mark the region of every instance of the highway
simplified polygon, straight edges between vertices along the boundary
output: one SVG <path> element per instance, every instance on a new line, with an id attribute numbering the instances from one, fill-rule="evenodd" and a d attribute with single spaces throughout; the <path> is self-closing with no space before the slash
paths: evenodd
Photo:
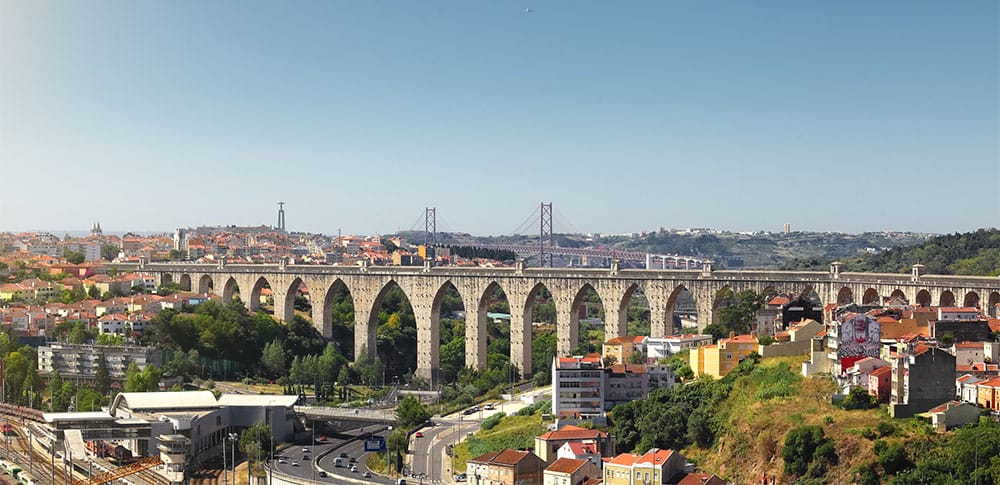
<path id="1" fill-rule="evenodd" d="M 431 418 L 432 426 L 420 430 L 423 436 L 416 439 L 416 432 L 410 436 L 410 449 L 412 453 L 411 469 L 413 473 L 423 473 L 427 477 L 421 482 L 430 484 L 447 483 L 455 483 L 453 476 L 465 470 L 451 470 L 451 460 L 448 454 L 448 446 L 456 444 L 465 439 L 468 433 L 478 431 L 483 420 L 497 413 L 512 414 L 527 406 L 519 397 L 516 399 L 495 403 L 496 409 L 490 410 L 481 409 L 468 415 L 466 409 L 449 415 Z M 541 388 L 530 393 L 538 396 L 551 392 L 549 388 Z"/>

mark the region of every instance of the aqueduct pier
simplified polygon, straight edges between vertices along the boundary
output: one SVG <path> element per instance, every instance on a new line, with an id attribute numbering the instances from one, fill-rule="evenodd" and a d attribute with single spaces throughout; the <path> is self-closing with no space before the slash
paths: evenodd
<path id="1" fill-rule="evenodd" d="M 1000 277 L 924 275 L 922 265 L 914 265 L 911 274 L 854 273 L 842 272 L 840 263 L 831 264 L 829 271 L 715 271 L 709 261 L 699 270 L 619 270 L 617 263 L 609 269 L 547 268 L 528 268 L 519 263 L 513 268 L 407 267 L 294 265 L 286 264 L 221 264 L 160 263 L 116 266 L 122 270 L 137 270 L 154 275 L 159 282 L 176 281 L 185 290 L 216 293 L 229 303 L 237 290 L 250 311 L 259 310 L 261 289 L 271 287 L 275 317 L 286 321 L 292 319 L 294 299 L 302 285 L 309 289 L 313 325 L 326 337 L 332 337 L 331 306 L 338 291 L 346 290 L 353 302 L 355 319 L 355 349 L 375 349 L 378 314 L 382 300 L 389 289 L 397 285 L 411 302 L 417 325 L 417 375 L 436 383 L 439 366 L 439 324 L 441 299 L 451 285 L 458 291 L 466 311 L 466 366 L 482 367 L 487 363 L 487 307 L 497 288 L 503 289 L 511 309 L 511 362 L 527 376 L 531 373 L 531 326 L 532 302 L 543 287 L 549 290 L 556 305 L 557 352 L 567 356 L 579 341 L 579 307 L 587 290 L 594 289 L 604 305 L 606 339 L 625 334 L 628 303 L 638 289 L 649 300 L 652 336 L 671 334 L 674 308 L 679 295 L 686 288 L 695 300 L 699 327 L 714 322 L 719 304 L 717 296 L 723 288 L 802 295 L 815 291 L 823 303 L 878 303 L 892 296 L 923 305 L 993 307 L 1000 302 Z"/>

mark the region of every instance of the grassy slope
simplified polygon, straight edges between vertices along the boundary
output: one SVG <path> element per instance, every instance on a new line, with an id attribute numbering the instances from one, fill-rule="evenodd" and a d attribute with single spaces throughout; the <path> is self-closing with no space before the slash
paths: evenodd
<path id="1" fill-rule="evenodd" d="M 840 463 L 828 472 L 827 479 L 832 483 L 851 483 L 852 473 L 856 466 L 873 458 L 873 441 L 861 435 L 865 430 L 872 431 L 880 421 L 892 422 L 899 430 L 890 440 L 905 440 L 908 436 L 925 433 L 926 427 L 912 420 L 892 420 L 882 409 L 846 411 L 830 404 L 830 397 L 835 389 L 833 382 L 823 377 L 809 379 L 792 377 L 799 369 L 804 357 L 764 359 L 755 374 L 743 377 L 736 382 L 730 395 L 719 407 L 717 416 L 724 424 L 713 449 L 701 449 L 693 445 L 682 452 L 698 464 L 699 469 L 724 475 L 742 482 L 765 473 L 771 476 L 782 477 L 784 465 L 781 453 L 787 432 L 799 424 L 821 425 L 828 437 L 834 438 Z M 766 397 L 786 393 L 784 397 Z M 791 482 L 789 478 L 782 478 L 783 483 Z M 780 370 L 786 365 L 787 371 Z"/>
<path id="2" fill-rule="evenodd" d="M 472 437 L 455 446 L 456 458 L 453 468 L 455 470 L 465 470 L 467 460 L 473 457 L 491 451 L 499 451 L 505 448 L 511 448 L 515 449 L 534 446 L 534 437 L 547 431 L 540 414 L 527 416 L 510 416 L 503 418 L 499 424 L 491 430 L 478 432 Z"/>

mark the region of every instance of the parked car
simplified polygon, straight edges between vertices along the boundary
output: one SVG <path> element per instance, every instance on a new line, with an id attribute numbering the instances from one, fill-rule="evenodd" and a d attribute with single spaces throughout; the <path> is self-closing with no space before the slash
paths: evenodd
<path id="1" fill-rule="evenodd" d="M 421 438 L 423 437 L 423 433 L 418 431 L 418 432 L 415 433 L 414 437 L 417 438 Z"/>

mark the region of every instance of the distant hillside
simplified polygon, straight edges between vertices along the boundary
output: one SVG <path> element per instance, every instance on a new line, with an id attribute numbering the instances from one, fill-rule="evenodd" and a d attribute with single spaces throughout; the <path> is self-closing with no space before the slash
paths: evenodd
<path id="1" fill-rule="evenodd" d="M 846 271 L 900 273 L 908 273 L 914 263 L 925 264 L 927 273 L 938 274 L 993 276 L 1000 276 L 1000 229 L 981 229 L 975 232 L 938 236 L 933 237 L 922 243 L 914 246 L 900 247 L 874 254 L 869 254 L 858 257 L 843 259 Z M 831 258 L 821 259 L 813 258 L 799 260 L 783 265 L 782 269 L 825 269 Z"/>
<path id="2" fill-rule="evenodd" d="M 927 241 L 929 235 L 916 233 L 891 233 L 887 232 L 855 234 L 802 232 L 782 233 L 756 233 L 750 234 L 722 232 L 683 234 L 660 231 L 642 234 L 605 236 L 595 236 L 575 234 L 558 234 L 553 238 L 559 247 L 610 247 L 661 254 L 680 254 L 713 259 L 723 268 L 747 268 L 812 267 L 824 269 L 829 261 L 854 258 L 869 252 L 881 252 L 892 248 L 915 245 Z M 536 244 L 536 235 L 480 236 L 458 233 L 437 233 L 438 244 L 469 246 L 486 243 Z M 424 236 L 422 232 L 407 231 L 400 234 L 411 242 L 421 243 Z"/>

